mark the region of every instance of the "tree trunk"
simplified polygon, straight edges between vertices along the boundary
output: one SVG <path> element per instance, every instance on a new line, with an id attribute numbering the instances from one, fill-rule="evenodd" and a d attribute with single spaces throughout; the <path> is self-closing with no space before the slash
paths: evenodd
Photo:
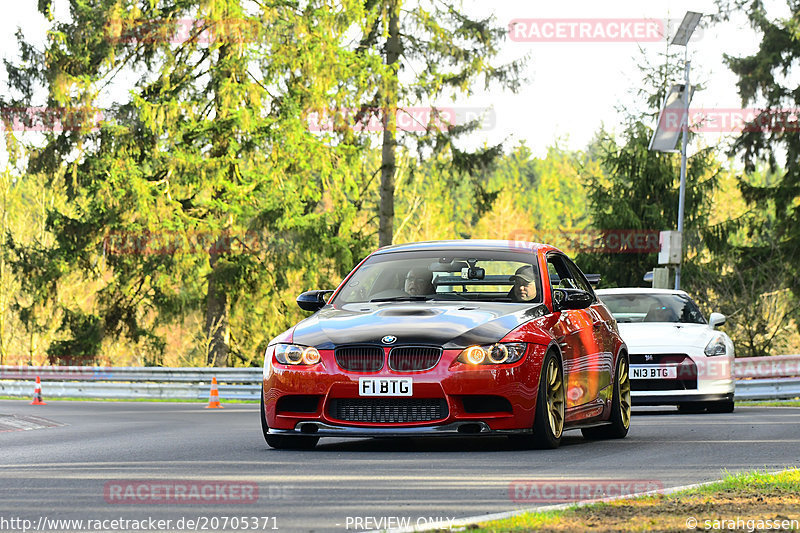
<path id="1" fill-rule="evenodd" d="M 216 253 L 212 253 L 209 258 L 209 263 L 212 269 L 208 279 L 206 315 L 206 323 L 205 327 L 206 341 L 207 365 L 215 367 L 228 367 L 228 347 L 230 335 L 229 327 L 227 294 L 223 285 L 218 282 L 219 270 L 217 266 L 218 261 Z"/>
<path id="2" fill-rule="evenodd" d="M 401 54 L 401 48 L 399 32 L 399 22 L 400 0 L 391 0 L 389 7 L 389 33 L 385 50 L 386 64 L 390 67 L 385 80 L 383 92 L 383 138 L 381 172 L 379 224 L 379 246 L 383 247 L 392 244 L 393 238 L 394 208 L 394 198 L 396 163 L 395 155 L 396 147 L 396 117 L 398 101 L 398 90 L 397 71 L 398 61 Z"/>
<path id="3" fill-rule="evenodd" d="M 209 264 L 212 270 L 208 279 L 205 329 L 207 364 L 216 367 L 228 367 L 228 357 L 230 334 L 228 315 L 228 302 L 225 284 L 221 282 L 221 274 L 218 260 L 221 253 L 227 252 L 229 243 L 225 237 L 224 230 L 214 241 L 209 253 Z M 218 63 L 211 74 L 214 91 L 214 100 L 217 118 L 223 116 L 226 104 L 221 96 L 222 86 L 233 74 L 227 61 L 232 53 L 229 44 L 223 44 L 219 50 Z M 218 131 L 213 134 L 211 156 L 224 160 L 228 157 L 229 139 L 225 134 Z M 221 198 L 223 188 L 215 186 L 213 196 L 215 200 Z M 226 165 L 227 178 L 231 179 L 232 168 Z"/>

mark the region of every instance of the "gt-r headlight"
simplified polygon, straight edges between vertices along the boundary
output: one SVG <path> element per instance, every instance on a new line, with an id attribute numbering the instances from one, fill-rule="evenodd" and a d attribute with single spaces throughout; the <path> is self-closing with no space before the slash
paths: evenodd
<path id="1" fill-rule="evenodd" d="M 527 343 L 498 343 L 493 345 L 471 346 L 463 350 L 456 359 L 460 362 L 472 365 L 495 365 L 515 363 L 524 357 L 527 347 Z"/>
<path id="2" fill-rule="evenodd" d="M 705 348 L 704 353 L 708 356 L 715 356 L 726 355 L 727 351 L 723 336 L 721 335 L 715 335 L 709 342 Z"/>
<path id="3" fill-rule="evenodd" d="M 295 365 L 313 365 L 319 363 L 321 359 L 320 353 L 316 348 L 296 345 L 292 344 L 277 344 L 275 347 L 275 357 L 278 362 L 282 364 Z"/>

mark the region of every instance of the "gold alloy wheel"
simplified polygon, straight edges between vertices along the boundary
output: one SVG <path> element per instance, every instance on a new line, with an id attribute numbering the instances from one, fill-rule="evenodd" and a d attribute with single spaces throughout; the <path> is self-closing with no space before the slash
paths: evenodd
<path id="1" fill-rule="evenodd" d="M 563 430 L 565 397 L 563 381 L 560 377 L 559 367 L 557 361 L 554 357 L 549 360 L 547 371 L 547 401 L 548 415 L 551 432 L 555 438 L 559 438 Z M 630 402 L 628 393 L 628 404 Z"/>
<path id="2" fill-rule="evenodd" d="M 620 399 L 620 416 L 623 427 L 628 428 L 630 424 L 631 408 L 631 391 L 628 368 L 628 364 L 626 359 L 622 357 L 618 377 L 618 383 Z"/>

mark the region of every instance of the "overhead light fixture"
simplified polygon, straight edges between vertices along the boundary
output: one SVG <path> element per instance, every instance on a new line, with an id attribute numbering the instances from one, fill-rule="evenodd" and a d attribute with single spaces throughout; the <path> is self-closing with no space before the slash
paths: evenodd
<path id="1" fill-rule="evenodd" d="M 686 46 L 688 43 L 700 20 L 702 18 L 702 14 L 697 12 L 688 11 L 685 15 L 671 43 L 673 45 Z"/>

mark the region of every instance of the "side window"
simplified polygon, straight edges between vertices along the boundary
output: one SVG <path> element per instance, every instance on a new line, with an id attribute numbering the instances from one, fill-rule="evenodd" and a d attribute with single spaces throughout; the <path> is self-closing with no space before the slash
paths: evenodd
<path id="1" fill-rule="evenodd" d="M 593 295 L 595 295 L 590 285 L 586 281 L 579 268 L 570 260 L 566 260 L 567 264 L 572 276 L 576 288 L 580 289 Z"/>
<path id="2" fill-rule="evenodd" d="M 570 271 L 562 255 L 554 254 L 550 254 L 547 259 L 548 271 L 550 278 L 552 288 L 576 288 Z"/>
<path id="3" fill-rule="evenodd" d="M 555 267 L 550 258 L 548 258 L 547 265 L 548 273 L 550 281 L 552 288 L 558 288 L 560 283 L 560 277 Z"/>
<path id="4" fill-rule="evenodd" d="M 565 257 L 559 254 L 552 254 L 547 258 L 548 272 L 550 276 L 551 284 L 553 288 L 564 288 L 579 289 L 594 295 L 594 293 L 590 286 L 585 280 L 577 266 L 571 261 Z"/>

